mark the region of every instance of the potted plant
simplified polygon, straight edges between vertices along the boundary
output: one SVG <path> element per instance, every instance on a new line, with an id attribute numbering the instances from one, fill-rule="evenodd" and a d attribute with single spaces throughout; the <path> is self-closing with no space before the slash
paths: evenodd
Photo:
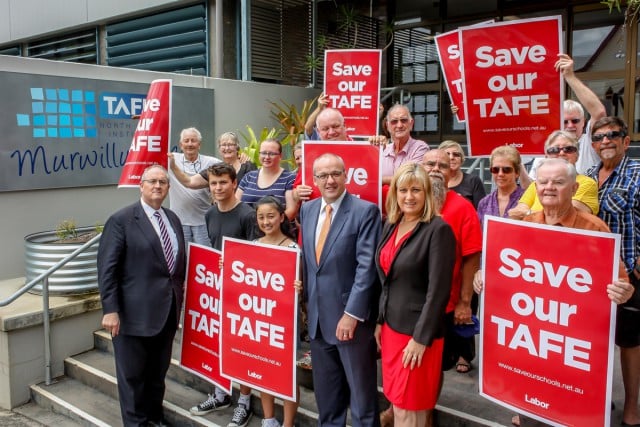
<path id="1" fill-rule="evenodd" d="M 33 280 L 102 232 L 102 226 L 98 225 L 91 227 L 77 227 L 74 220 L 63 220 L 54 230 L 35 233 L 25 236 L 25 277 L 27 282 Z M 57 295 L 82 294 L 98 291 L 97 270 L 97 253 L 99 244 L 99 240 L 59 269 L 49 277 L 49 292 Z M 42 293 L 42 282 L 33 288 L 31 292 Z"/>

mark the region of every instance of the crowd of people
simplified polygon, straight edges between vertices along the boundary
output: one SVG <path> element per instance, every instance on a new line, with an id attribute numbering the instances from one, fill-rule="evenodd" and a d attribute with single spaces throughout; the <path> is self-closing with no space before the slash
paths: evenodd
<path id="1" fill-rule="evenodd" d="M 320 426 L 345 426 L 349 409 L 352 426 L 433 426 L 433 411 L 443 386 L 443 371 L 455 368 L 461 375 L 471 371 L 476 354 L 474 334 L 479 294 L 484 287 L 481 268 L 483 221 L 488 215 L 553 225 L 622 234 L 619 278 L 606 286 L 608 298 L 617 304 L 616 343 L 620 348 L 624 391 L 623 425 L 639 425 L 640 349 L 640 273 L 640 164 L 626 155 L 630 140 L 626 123 L 615 117 L 606 117 L 595 95 L 573 75 L 573 60 L 561 54 L 556 66 L 592 118 L 585 124 L 584 109 L 576 101 L 564 102 L 564 129 L 551 132 L 545 144 L 545 158 L 535 161 L 535 176 L 529 176 L 518 151 L 509 145 L 495 148 L 489 159 L 494 189 L 488 196 L 479 177 L 463 171 L 464 151 L 459 143 L 447 140 L 431 150 L 425 142 L 410 137 L 414 121 L 407 106 L 393 105 L 384 118 L 387 135 L 371 136 L 370 143 L 381 146 L 384 214 L 376 206 L 346 191 L 346 165 L 338 153 L 326 153 L 313 160 L 313 185 L 301 185 L 301 165 L 291 173 L 280 166 L 282 147 L 276 139 L 260 143 L 260 168 L 240 156 L 237 136 L 228 131 L 217 140 L 222 161 L 199 154 L 202 137 L 194 127 L 182 130 L 180 146 L 183 153 L 170 155 L 168 171 L 157 165 L 147 168 L 140 181 L 141 200 L 113 214 L 106 223 L 98 255 L 99 282 L 104 314 L 103 327 L 113 335 L 122 418 L 126 426 L 165 425 L 162 409 L 165 375 L 170 362 L 171 345 L 179 323 L 184 287 L 187 242 L 191 241 L 221 250 L 223 236 L 300 249 L 302 278 L 292 284 L 301 294 L 310 344 L 314 387 Z M 321 97 L 306 130 L 307 138 L 349 142 L 343 116 Z M 242 385 L 229 427 L 245 427 L 251 418 L 251 388 Z M 232 406 L 231 397 L 216 387 L 206 399 L 189 410 L 198 416 Z M 273 396 L 262 392 L 263 427 L 277 427 Z M 378 408 L 377 388 L 378 356 L 381 360 L 382 386 L 390 406 L 382 411 Z M 284 427 L 294 426 L 298 402 L 284 402 Z M 515 416 L 513 424 L 532 425 L 528 418 Z M 169 194 L 172 209 L 161 207 Z M 202 194 L 207 194 L 207 205 L 203 207 Z"/>

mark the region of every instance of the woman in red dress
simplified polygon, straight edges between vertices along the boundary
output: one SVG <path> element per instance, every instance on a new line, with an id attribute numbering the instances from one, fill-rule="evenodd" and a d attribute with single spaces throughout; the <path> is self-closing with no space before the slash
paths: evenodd
<path id="1" fill-rule="evenodd" d="M 442 374 L 441 369 L 444 329 L 444 315 L 449 296 L 455 257 L 455 237 L 450 227 L 438 216 L 432 194 L 429 176 L 419 164 L 405 164 L 396 171 L 391 183 L 386 205 L 387 219 L 376 255 L 379 276 L 383 285 L 379 308 L 378 324 L 375 336 L 381 352 L 382 364 L 383 388 L 386 397 L 393 405 L 395 426 L 425 426 L 428 411 L 435 407 Z"/>

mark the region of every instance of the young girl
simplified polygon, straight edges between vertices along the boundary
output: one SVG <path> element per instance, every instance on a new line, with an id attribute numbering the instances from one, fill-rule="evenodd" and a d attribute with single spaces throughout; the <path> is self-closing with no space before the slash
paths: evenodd
<path id="1" fill-rule="evenodd" d="M 298 247 L 293 238 L 289 229 L 290 225 L 285 215 L 285 210 L 281 203 L 273 196 L 267 196 L 260 199 L 255 205 L 257 218 L 258 227 L 264 236 L 256 240 L 256 242 L 273 245 L 294 248 Z M 261 400 L 264 416 L 262 423 L 262 427 L 278 427 L 279 424 L 274 415 L 274 396 L 264 392 L 261 392 Z M 298 405 L 298 401 L 290 401 L 284 400 L 284 414 L 283 427 L 293 427 Z M 298 293 L 302 290 L 302 283 L 298 280 L 293 283 Z M 299 397 L 299 388 L 297 394 Z"/>

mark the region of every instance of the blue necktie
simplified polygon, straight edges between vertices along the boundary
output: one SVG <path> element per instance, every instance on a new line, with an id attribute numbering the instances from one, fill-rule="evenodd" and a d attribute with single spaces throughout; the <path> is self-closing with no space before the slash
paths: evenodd
<path id="1" fill-rule="evenodd" d="M 168 267 L 170 272 L 173 272 L 175 265 L 175 261 L 173 249 L 170 236 L 166 226 L 161 216 L 159 211 L 155 211 L 154 216 L 158 222 L 160 231 L 161 239 L 163 250 Z"/>

